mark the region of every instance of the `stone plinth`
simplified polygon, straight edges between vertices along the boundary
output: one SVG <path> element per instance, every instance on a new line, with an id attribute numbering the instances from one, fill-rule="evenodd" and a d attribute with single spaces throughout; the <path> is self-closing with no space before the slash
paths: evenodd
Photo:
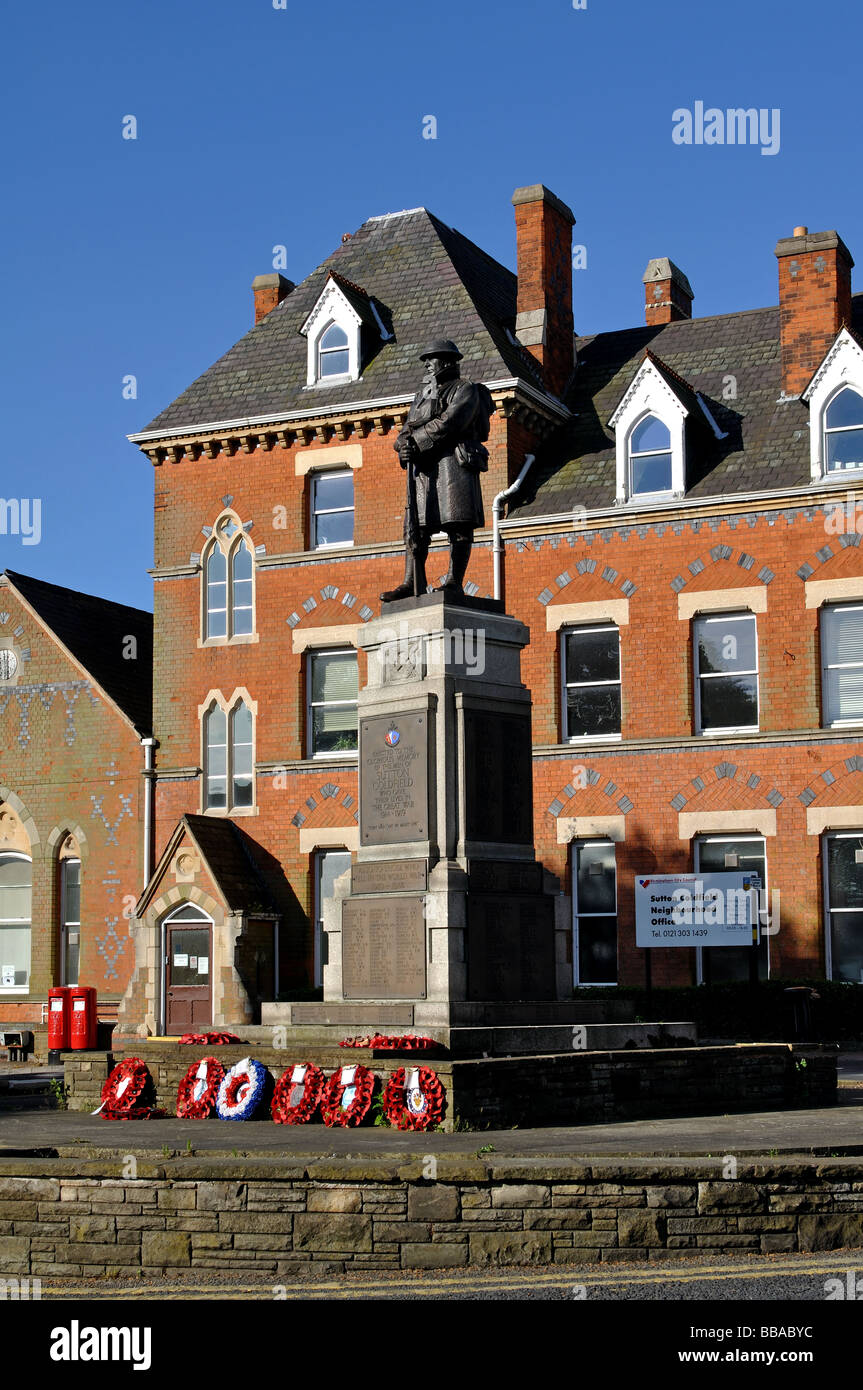
<path id="1" fill-rule="evenodd" d="M 436 593 L 384 606 L 383 615 L 363 628 L 358 638 L 368 657 L 368 682 L 359 695 L 359 846 L 355 865 L 336 885 L 335 898 L 325 906 L 325 1001 L 412 1002 L 417 1026 L 450 1023 L 453 1005 L 466 1002 L 551 1001 L 569 992 L 566 940 L 569 928 L 557 881 L 536 862 L 533 839 L 531 699 L 521 680 L 520 656 L 530 637 L 525 625 L 505 614 L 500 602 L 467 597 L 456 602 Z"/>

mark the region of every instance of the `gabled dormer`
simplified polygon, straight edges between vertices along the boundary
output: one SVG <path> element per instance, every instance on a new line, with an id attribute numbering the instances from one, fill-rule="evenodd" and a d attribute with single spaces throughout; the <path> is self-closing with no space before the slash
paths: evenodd
<path id="1" fill-rule="evenodd" d="M 330 271 L 322 292 L 300 330 L 307 340 L 307 387 L 342 384 L 359 380 L 363 369 L 366 344 L 376 339 L 379 344 L 392 338 L 373 299 L 361 288 L 337 273 Z"/>
<path id="2" fill-rule="evenodd" d="M 616 437 L 616 500 L 617 504 L 682 499 L 687 487 L 687 451 L 711 438 L 725 438 L 701 395 L 649 351 L 645 351 L 644 359 L 633 380 L 608 423 Z"/>
<path id="3" fill-rule="evenodd" d="M 810 453 L 811 475 L 813 481 L 840 477 L 850 473 L 863 474 L 863 349 L 851 332 L 843 326 L 802 395 L 810 410 Z"/>

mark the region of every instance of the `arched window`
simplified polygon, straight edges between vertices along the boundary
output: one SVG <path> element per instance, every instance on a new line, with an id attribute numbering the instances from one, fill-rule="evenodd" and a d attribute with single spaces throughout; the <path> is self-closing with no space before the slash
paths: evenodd
<path id="1" fill-rule="evenodd" d="M 826 473 L 863 468 L 863 397 L 851 387 L 845 387 L 834 396 L 825 410 L 824 419 L 824 453 Z"/>
<path id="2" fill-rule="evenodd" d="M 203 559 L 204 587 L 203 622 L 204 640 L 229 640 L 252 637 L 254 630 L 254 560 L 252 548 L 235 518 L 230 513 L 217 522 Z"/>
<path id="3" fill-rule="evenodd" d="M 76 839 L 71 835 L 66 837 L 60 850 L 59 867 L 61 984 L 68 986 L 79 984 L 81 911 L 81 866 L 80 851 Z"/>
<path id="4" fill-rule="evenodd" d="M 208 809 L 226 809 L 227 803 L 227 720 L 225 711 L 217 705 L 211 708 L 205 717 L 205 804 Z"/>
<path id="5" fill-rule="evenodd" d="M 251 551 L 245 540 L 241 538 L 235 544 L 231 557 L 231 635 L 250 635 L 253 630 L 253 582 L 252 577 L 253 567 Z"/>
<path id="6" fill-rule="evenodd" d="M 227 563 L 225 555 L 217 542 L 213 542 L 206 561 L 206 638 L 227 637 Z"/>
<path id="7" fill-rule="evenodd" d="M 323 378 L 349 374 L 349 346 L 347 333 L 334 321 L 328 326 L 319 339 L 318 348 L 318 377 Z"/>
<path id="8" fill-rule="evenodd" d="M 229 712 L 217 703 L 211 705 L 204 718 L 205 791 L 204 796 L 204 809 L 231 811 L 244 808 L 251 808 L 254 804 L 254 730 L 252 709 L 241 699 Z"/>
<path id="9" fill-rule="evenodd" d="M 25 992 L 29 989 L 31 945 L 32 865 L 30 857 L 20 853 L 2 853 L 0 857 L 0 993 Z"/>
<path id="10" fill-rule="evenodd" d="M 670 430 L 657 416 L 650 414 L 642 418 L 632 430 L 629 440 L 630 491 L 632 495 L 651 494 L 670 491 L 672 486 L 672 448 Z"/>

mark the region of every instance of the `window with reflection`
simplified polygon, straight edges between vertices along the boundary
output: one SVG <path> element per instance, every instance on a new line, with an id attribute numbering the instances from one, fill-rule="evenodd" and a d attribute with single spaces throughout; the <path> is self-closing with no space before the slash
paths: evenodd
<path id="1" fill-rule="evenodd" d="M 694 623 L 694 639 L 696 675 L 697 730 L 701 733 L 711 733 L 758 728 L 758 679 L 756 618 L 752 613 L 729 613 L 697 618 Z"/>
<path id="2" fill-rule="evenodd" d="M 312 525 L 311 548 L 353 544 L 354 532 L 354 482 L 352 469 L 343 469 L 312 475 L 311 513 Z"/>
<path id="3" fill-rule="evenodd" d="M 609 738 L 619 736 L 621 731 L 621 691 L 619 630 L 615 623 L 567 630 L 562 631 L 564 740 L 574 741 L 589 738 Z"/>
<path id="4" fill-rule="evenodd" d="M 28 856 L 18 853 L 2 853 L 0 857 L 0 992 L 26 992 L 29 987 L 31 956 L 32 863 Z"/>
<path id="5" fill-rule="evenodd" d="M 823 723 L 828 726 L 863 723 L 863 604 L 827 605 L 820 610 L 820 628 L 822 664 L 822 695 Z"/>
<path id="6" fill-rule="evenodd" d="M 205 716 L 204 728 L 205 784 L 205 809 L 232 810 L 252 807 L 254 803 L 254 735 L 252 710 L 241 700 L 228 714 L 219 704 L 213 704 Z"/>
<path id="7" fill-rule="evenodd" d="M 615 844 L 610 841 L 585 841 L 572 844 L 573 930 L 573 985 L 609 985 L 617 983 L 617 896 Z"/>
<path id="8" fill-rule="evenodd" d="M 824 449 L 825 471 L 831 473 L 863 468 L 863 397 L 851 387 L 844 387 L 832 399 L 824 412 Z"/>
<path id="9" fill-rule="evenodd" d="M 727 835 L 717 834 L 697 837 L 694 847 L 694 867 L 696 873 L 756 873 L 759 877 L 761 886 L 758 898 L 761 930 L 769 926 L 766 845 L 764 838 L 758 835 Z M 757 969 L 758 978 L 768 979 L 770 970 L 769 935 L 762 934 L 759 946 L 722 946 L 697 948 L 697 983 L 715 984 L 725 982 L 750 980 Z"/>
<path id="10" fill-rule="evenodd" d="M 203 634 L 206 641 L 230 641 L 235 638 L 252 636 L 254 629 L 254 558 L 251 544 L 232 515 L 226 515 L 218 521 L 203 556 L 204 596 Z"/>
<path id="11" fill-rule="evenodd" d="M 670 430 L 656 415 L 647 415 L 634 426 L 629 439 L 629 457 L 630 491 L 632 495 L 649 494 L 670 491 L 672 486 L 672 458 Z"/>
<path id="12" fill-rule="evenodd" d="M 863 830 L 830 834 L 825 837 L 825 854 L 827 917 L 827 953 L 828 977 L 835 980 L 863 983 Z"/>
<path id="13" fill-rule="evenodd" d="M 318 346 L 318 374 L 321 379 L 349 374 L 349 346 L 347 334 L 337 323 L 331 323 L 321 335 Z"/>
<path id="14" fill-rule="evenodd" d="M 347 650 L 317 651 L 309 654 L 308 684 L 309 696 L 308 709 L 309 755 L 314 757 L 336 753 L 348 753 L 357 751 L 358 718 L 357 714 L 358 684 L 357 653 L 352 648 Z"/>

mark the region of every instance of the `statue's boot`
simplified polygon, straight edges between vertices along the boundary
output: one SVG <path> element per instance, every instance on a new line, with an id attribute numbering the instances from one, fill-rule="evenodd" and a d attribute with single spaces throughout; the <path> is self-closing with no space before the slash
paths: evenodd
<path id="1" fill-rule="evenodd" d="M 451 540 L 449 569 L 440 586 L 440 591 L 458 596 L 463 594 L 463 582 L 472 549 L 472 537 L 456 536 Z"/>
<path id="2" fill-rule="evenodd" d="M 426 593 L 427 583 L 425 566 L 428 552 L 428 543 L 418 545 L 413 553 L 407 547 L 405 557 L 405 576 L 403 582 L 393 590 L 382 592 L 380 598 L 382 602 L 390 602 L 415 596 L 414 582 L 416 577 L 416 594 Z"/>

